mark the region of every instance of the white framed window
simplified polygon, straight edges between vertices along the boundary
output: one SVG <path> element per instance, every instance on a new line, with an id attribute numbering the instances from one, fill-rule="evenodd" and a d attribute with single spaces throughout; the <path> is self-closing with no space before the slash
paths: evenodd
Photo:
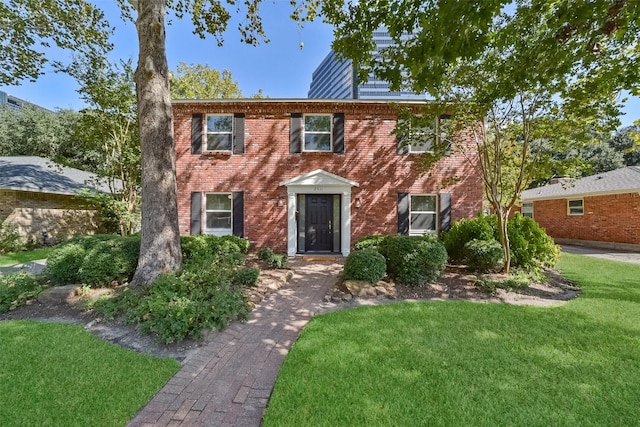
<path id="1" fill-rule="evenodd" d="M 527 217 L 532 218 L 534 217 L 534 213 L 533 204 L 532 202 L 523 202 L 521 208 L 521 215 Z"/>
<path id="2" fill-rule="evenodd" d="M 317 114 L 319 115 L 304 114 L 304 135 L 303 139 L 304 143 L 303 151 L 318 152 L 332 152 L 332 115 L 328 114 Z"/>
<path id="3" fill-rule="evenodd" d="M 232 151 L 233 129 L 233 115 L 206 115 L 206 151 Z"/>
<path id="4" fill-rule="evenodd" d="M 429 120 L 424 120 L 419 117 L 413 117 L 411 123 L 411 127 L 408 140 L 409 153 L 427 153 L 433 151 L 433 143 L 435 142 L 437 133 L 437 119 Z"/>
<path id="5" fill-rule="evenodd" d="M 232 207 L 232 193 L 207 193 L 205 196 L 205 228 L 204 232 L 207 234 L 213 234 L 219 236 L 228 235 L 232 235 L 232 220 L 233 216 Z"/>
<path id="6" fill-rule="evenodd" d="M 583 215 L 584 213 L 583 199 L 574 199 L 572 200 L 568 200 L 567 203 L 568 215 Z"/>
<path id="7" fill-rule="evenodd" d="M 411 194 L 409 202 L 409 235 L 415 235 L 432 234 L 437 232 L 437 199 L 436 195 L 421 195 Z"/>

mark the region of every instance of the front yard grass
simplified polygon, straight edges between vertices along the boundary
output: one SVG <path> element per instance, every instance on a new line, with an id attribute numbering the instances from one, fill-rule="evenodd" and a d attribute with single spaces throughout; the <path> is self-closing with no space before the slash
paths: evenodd
<path id="1" fill-rule="evenodd" d="M 637 425 L 640 415 L 640 266 L 563 253 L 558 268 L 584 289 L 580 297 L 560 307 L 546 308 L 474 303 L 462 301 L 403 303 L 336 312 L 316 317 L 309 323 L 285 360 L 265 415 L 264 426 L 312 425 L 317 426 L 349 425 L 353 426 L 382 425 L 477 426 L 512 425 L 544 426 L 551 425 L 600 426 Z"/>
<path id="2" fill-rule="evenodd" d="M 46 259 L 51 251 L 52 252 L 55 248 L 53 247 L 49 247 L 45 248 L 42 248 L 26 251 L 15 252 L 15 253 L 0 254 L 0 267 L 5 266 L 16 264 L 22 264 L 26 262 L 35 260 Z"/>
<path id="3" fill-rule="evenodd" d="M 174 359 L 160 359 L 135 353 L 96 338 L 78 326 L 63 324 L 28 321 L 2 321 L 0 327 L 0 426 L 121 426 L 126 424 L 136 413 L 179 369 L 179 365 Z"/>

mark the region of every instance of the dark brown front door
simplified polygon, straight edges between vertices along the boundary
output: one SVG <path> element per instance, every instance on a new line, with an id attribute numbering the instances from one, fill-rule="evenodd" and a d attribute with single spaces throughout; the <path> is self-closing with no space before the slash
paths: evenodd
<path id="1" fill-rule="evenodd" d="M 305 224 L 305 245 L 306 251 L 333 251 L 333 195 L 306 195 L 305 215 L 306 219 Z"/>

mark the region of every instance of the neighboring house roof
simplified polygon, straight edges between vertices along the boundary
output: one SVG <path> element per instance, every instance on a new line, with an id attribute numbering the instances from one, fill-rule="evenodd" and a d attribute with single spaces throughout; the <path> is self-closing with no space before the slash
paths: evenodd
<path id="1" fill-rule="evenodd" d="M 631 166 L 575 180 L 570 180 L 559 183 L 547 185 L 537 188 L 523 191 L 520 199 L 524 202 L 536 200 L 591 196 L 640 192 L 640 166 Z"/>
<path id="2" fill-rule="evenodd" d="M 9 157 L 0 157 L 0 190 L 11 190 L 37 192 L 67 195 L 75 195 L 82 189 L 88 189 L 103 192 L 110 192 L 107 184 L 99 185 L 94 184 L 97 175 L 84 171 L 59 165 L 47 159 L 35 156 L 11 156 Z"/>

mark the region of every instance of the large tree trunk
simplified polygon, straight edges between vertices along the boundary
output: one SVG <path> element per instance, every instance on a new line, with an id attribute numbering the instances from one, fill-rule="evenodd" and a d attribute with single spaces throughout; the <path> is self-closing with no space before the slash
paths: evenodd
<path id="1" fill-rule="evenodd" d="M 140 255 L 137 268 L 131 284 L 136 287 L 150 284 L 160 273 L 178 270 L 181 266 L 181 254 L 178 223 L 174 141 L 172 133 L 172 111 L 170 99 L 169 73 L 166 56 L 165 37 L 165 0 L 138 0 L 138 14 L 136 25 L 139 41 L 139 56 L 138 65 L 135 75 L 138 106 L 142 167 L 142 214 L 141 225 L 142 229 Z"/>

